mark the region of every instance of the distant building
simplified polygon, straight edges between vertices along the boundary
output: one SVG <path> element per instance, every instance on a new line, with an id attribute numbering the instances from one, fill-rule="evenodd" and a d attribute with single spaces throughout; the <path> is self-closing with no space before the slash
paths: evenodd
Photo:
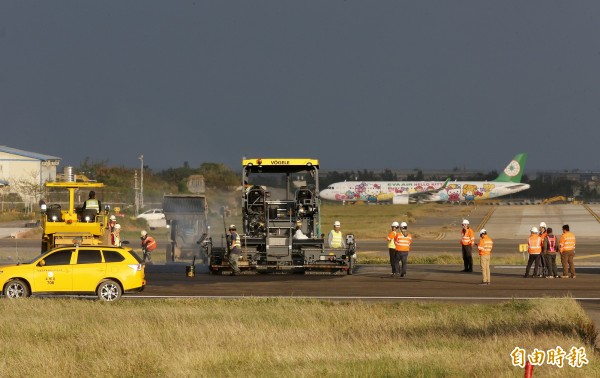
<path id="1" fill-rule="evenodd" d="M 0 146 L 0 186 L 3 194 L 14 193 L 20 195 L 24 202 L 28 205 L 35 203 L 40 199 L 40 195 L 45 181 L 56 181 L 56 169 L 62 159 L 58 157 L 32 152 L 17 149 L 5 146 Z"/>

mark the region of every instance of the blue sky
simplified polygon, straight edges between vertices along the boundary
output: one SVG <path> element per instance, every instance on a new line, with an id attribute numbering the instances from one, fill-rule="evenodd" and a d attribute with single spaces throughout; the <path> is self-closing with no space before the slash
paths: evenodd
<path id="1" fill-rule="evenodd" d="M 153 170 L 181 166 L 185 160 L 195 167 L 204 162 L 221 162 L 238 169 L 242 156 L 319 158 L 323 169 L 449 169 L 456 167 L 501 170 L 517 152 L 529 152 L 527 170 L 600 169 L 600 161 L 595 158 L 599 137 L 600 103 L 600 2 L 591 1 L 245 1 L 108 1 L 0 1 L 0 144 L 61 157 L 64 165 L 77 165 L 87 157 L 94 161 L 106 160 L 112 165 L 139 166 L 139 154 Z"/>

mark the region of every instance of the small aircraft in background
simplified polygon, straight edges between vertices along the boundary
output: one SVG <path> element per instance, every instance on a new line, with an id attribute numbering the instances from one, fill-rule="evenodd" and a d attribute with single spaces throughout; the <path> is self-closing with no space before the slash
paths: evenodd
<path id="1" fill-rule="evenodd" d="M 516 193 L 530 188 L 529 184 L 520 183 L 527 157 L 527 153 L 518 153 L 494 181 L 452 181 L 448 179 L 444 181 L 345 181 L 332 184 L 319 193 L 322 199 L 340 202 L 364 202 L 402 204 L 430 202 L 451 203 L 464 203 L 469 204 L 477 200 L 485 200 Z"/>

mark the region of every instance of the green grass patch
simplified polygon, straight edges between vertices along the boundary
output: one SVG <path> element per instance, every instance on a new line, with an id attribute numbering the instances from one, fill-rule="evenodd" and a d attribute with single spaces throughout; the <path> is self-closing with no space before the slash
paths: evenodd
<path id="1" fill-rule="evenodd" d="M 403 302 L 334 302 L 292 299 L 186 300 L 123 300 L 112 305 L 88 300 L 31 298 L 17 301 L 3 300 L 0 304 L 3 321 L 0 325 L 0 371 L 14 376 L 47 376 L 49 372 L 60 372 L 60 376 L 211 376 L 290 376 L 294 377 L 323 376 L 407 376 L 427 377 L 470 376 L 523 376 L 523 369 L 512 365 L 509 354 L 517 346 L 531 352 L 535 348 L 546 350 L 559 346 L 568 351 L 572 347 L 585 348 L 589 363 L 580 369 L 566 366 L 561 369 L 548 365 L 536 367 L 536 376 L 600 376 L 599 354 L 590 346 L 596 336 L 596 329 L 578 304 L 573 299 L 548 299 L 529 301 L 511 301 L 500 304 L 458 304 Z"/>
<path id="2" fill-rule="evenodd" d="M 448 265 L 463 264 L 463 260 L 461 255 L 454 255 L 443 253 L 438 255 L 421 255 L 417 254 L 411 255 L 409 253 L 408 262 L 410 264 L 425 264 Z M 385 256 L 381 256 L 381 253 L 373 252 L 358 252 L 357 255 L 359 264 L 390 264 L 389 257 Z M 509 256 L 503 255 L 501 256 L 494 256 L 491 261 L 491 265 L 523 265 L 524 263 L 521 255 L 515 256 Z M 479 266 L 479 259 L 474 255 L 474 264 Z"/>

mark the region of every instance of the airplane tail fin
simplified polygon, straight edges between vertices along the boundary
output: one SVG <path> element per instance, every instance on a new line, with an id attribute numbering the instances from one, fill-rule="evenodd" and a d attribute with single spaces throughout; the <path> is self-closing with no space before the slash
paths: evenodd
<path id="1" fill-rule="evenodd" d="M 522 175 L 524 170 L 525 164 L 527 157 L 527 153 L 518 153 L 513 159 L 500 174 L 494 181 L 499 182 L 509 182 L 520 183 Z"/>

